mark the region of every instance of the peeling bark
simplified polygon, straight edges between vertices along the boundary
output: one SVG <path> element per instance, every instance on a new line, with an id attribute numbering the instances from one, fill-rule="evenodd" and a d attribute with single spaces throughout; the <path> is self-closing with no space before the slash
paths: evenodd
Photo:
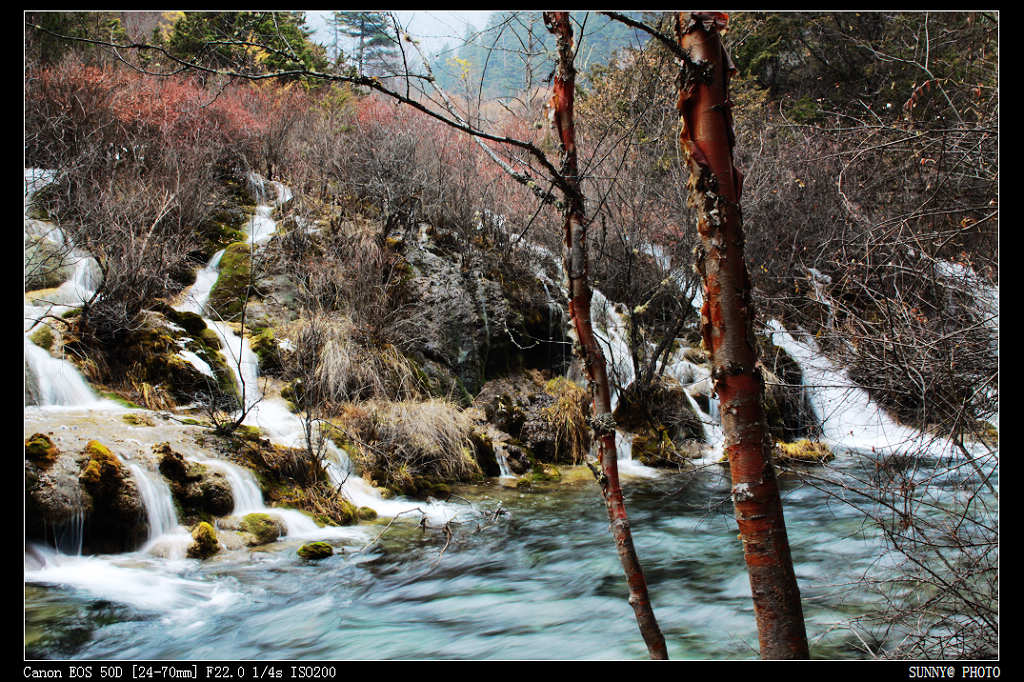
<path id="1" fill-rule="evenodd" d="M 545 25 L 557 38 L 558 59 L 550 105 L 553 126 L 561 144 L 562 158 L 561 174 L 568 186 L 564 216 L 563 260 L 568 279 L 569 309 L 588 377 L 595 415 L 592 421 L 600 459 L 601 471 L 598 476 L 609 517 L 611 530 L 625 574 L 629 591 L 629 602 L 634 610 L 638 625 L 652 659 L 667 659 L 666 645 L 650 604 L 645 578 L 635 551 L 618 476 L 614 421 L 611 416 L 610 391 L 605 358 L 593 332 L 590 313 L 591 305 L 583 196 L 580 192 L 573 120 L 575 73 L 573 62 L 573 36 L 567 12 L 544 12 Z"/>
<path id="2" fill-rule="evenodd" d="M 752 329 L 751 285 L 745 264 L 740 196 L 743 178 L 733 163 L 734 140 L 727 84 L 734 67 L 723 47 L 718 32 L 726 27 L 727 15 L 715 12 L 678 13 L 675 32 L 682 52 L 678 82 L 681 152 L 690 172 L 688 185 L 690 206 L 696 210 L 702 251 L 700 266 L 705 288 L 705 299 L 701 311 L 702 335 L 711 358 L 714 389 L 718 393 L 726 453 L 730 463 L 734 508 L 751 583 L 762 659 L 808 658 L 808 647 L 799 592 L 792 563 L 779 492 L 771 461 L 771 445 L 763 409 L 764 382 L 756 364 L 757 352 Z"/>

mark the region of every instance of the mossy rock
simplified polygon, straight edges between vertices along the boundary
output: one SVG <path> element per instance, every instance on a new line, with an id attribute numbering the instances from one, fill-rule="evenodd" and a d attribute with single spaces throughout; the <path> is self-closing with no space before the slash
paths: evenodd
<path id="1" fill-rule="evenodd" d="M 216 532 L 210 523 L 204 521 L 197 524 L 192 533 L 193 542 L 189 547 L 186 554 L 191 558 L 205 559 L 218 552 L 220 548 Z"/>
<path id="2" fill-rule="evenodd" d="M 40 326 L 37 330 L 30 335 L 29 338 L 34 344 L 48 351 L 52 349 L 55 339 L 53 332 L 46 324 Z"/>
<path id="3" fill-rule="evenodd" d="M 779 460 L 790 462 L 803 463 L 823 464 L 834 459 L 835 455 L 827 445 L 821 442 L 802 439 L 791 443 L 779 442 L 775 444 L 775 457 Z"/>
<path id="4" fill-rule="evenodd" d="M 286 532 L 282 525 L 278 520 L 267 514 L 258 512 L 248 514 L 243 517 L 241 523 L 242 530 L 252 535 L 254 540 L 249 544 L 256 545 L 267 544 L 275 541 Z"/>
<path id="5" fill-rule="evenodd" d="M 357 515 L 360 520 L 368 521 L 376 519 L 378 516 L 377 512 L 373 509 L 366 506 L 362 506 L 357 509 Z"/>
<path id="6" fill-rule="evenodd" d="M 127 423 L 134 426 L 140 426 L 155 427 L 155 421 L 147 415 L 138 413 L 131 413 L 122 415 L 122 420 Z"/>
<path id="7" fill-rule="evenodd" d="M 538 463 L 530 474 L 530 478 L 534 481 L 559 481 L 561 478 L 561 473 L 557 467 L 549 464 Z"/>
<path id="8" fill-rule="evenodd" d="M 259 427 L 248 425 L 239 425 L 234 431 L 232 435 L 241 440 L 246 441 L 259 441 L 262 437 L 262 433 Z"/>
<path id="9" fill-rule="evenodd" d="M 168 320 L 181 327 L 192 337 L 200 337 L 204 331 L 208 329 L 206 322 L 201 316 L 195 313 L 187 311 L 179 311 L 164 303 L 153 307 L 165 316 Z M 219 341 L 217 345 L 219 348 Z"/>
<path id="10" fill-rule="evenodd" d="M 333 548 L 330 544 L 320 541 L 303 544 L 297 551 L 297 555 L 306 560 L 320 560 L 332 556 L 334 552 Z"/>
<path id="11" fill-rule="evenodd" d="M 114 478 L 119 480 L 123 478 L 123 470 L 120 460 L 104 445 L 98 441 L 92 440 L 87 443 L 84 453 L 90 459 L 78 479 L 88 487 L 95 488 L 111 483 Z"/>
<path id="12" fill-rule="evenodd" d="M 250 243 L 245 242 L 236 242 L 227 247 L 220 261 L 220 274 L 211 291 L 208 305 L 222 320 L 236 320 L 240 315 L 249 289 L 251 270 Z"/>
<path id="13" fill-rule="evenodd" d="M 59 455 L 59 451 L 47 435 L 40 433 L 35 433 L 25 441 L 25 457 L 43 469 L 47 469 L 55 462 Z"/>
<path id="14" fill-rule="evenodd" d="M 282 361 L 280 349 L 278 342 L 274 335 L 272 330 L 268 328 L 261 331 L 250 338 L 250 344 L 251 348 L 259 360 L 259 367 L 261 375 L 275 376 L 282 370 Z"/>

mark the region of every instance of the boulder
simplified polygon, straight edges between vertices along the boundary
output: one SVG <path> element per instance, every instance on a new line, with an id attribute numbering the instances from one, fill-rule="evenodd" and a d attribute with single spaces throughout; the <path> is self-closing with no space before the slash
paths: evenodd
<path id="1" fill-rule="evenodd" d="M 548 378 L 544 373 L 534 370 L 526 370 L 487 382 L 474 400 L 473 406 L 482 410 L 488 422 L 511 437 L 504 443 L 512 470 L 516 469 L 512 462 L 533 459 L 542 462 L 570 464 L 579 462 L 590 448 L 592 432 L 586 421 L 590 414 L 590 402 L 585 390 L 562 377 Z"/>
<path id="2" fill-rule="evenodd" d="M 226 477 L 219 472 L 211 471 L 201 464 L 187 461 L 184 456 L 172 449 L 168 443 L 159 443 L 153 447 L 154 454 L 158 457 L 160 473 L 167 479 L 171 492 L 186 518 L 201 518 L 209 516 L 224 516 L 230 514 L 234 507 L 233 491 Z"/>
<path id="3" fill-rule="evenodd" d="M 330 544 L 320 541 L 303 544 L 297 551 L 297 555 L 306 560 L 320 560 L 332 556 L 334 552 L 333 548 Z"/>
<path id="4" fill-rule="evenodd" d="M 648 466 L 663 467 L 677 467 L 687 464 L 690 459 L 701 456 L 701 444 L 704 439 L 704 431 L 699 416 L 693 408 L 685 388 L 674 379 L 662 377 L 653 383 L 643 386 L 633 383 L 622 391 L 613 416 L 619 429 L 635 434 L 631 441 L 632 455 L 634 459 Z"/>
<path id="5" fill-rule="evenodd" d="M 187 556 L 194 558 L 204 559 L 209 557 L 218 552 L 220 548 L 216 532 L 212 525 L 206 522 L 199 522 L 191 532 L 193 540 L 187 551 Z"/>
<path id="6" fill-rule="evenodd" d="M 250 513 L 243 517 L 240 524 L 240 529 L 250 536 L 247 543 L 251 546 L 266 544 L 273 542 L 286 533 L 286 530 L 280 521 L 266 513 Z"/>
<path id="7" fill-rule="evenodd" d="M 83 523 L 85 516 L 91 508 L 91 499 L 80 486 L 78 478 L 82 465 L 82 455 L 78 453 L 64 453 L 59 451 L 49 438 L 41 434 L 35 434 L 26 441 L 25 473 L 25 539 L 40 541 L 55 546 L 64 553 L 75 554 L 81 550 L 83 538 Z"/>
<path id="8" fill-rule="evenodd" d="M 147 514 L 136 483 L 119 458 L 100 442 L 92 440 L 86 446 L 83 453 L 87 459 L 77 479 L 91 500 L 84 506 L 87 510 L 84 527 L 83 542 L 83 551 L 87 553 L 115 553 L 137 549 L 147 538 L 149 529 Z"/>

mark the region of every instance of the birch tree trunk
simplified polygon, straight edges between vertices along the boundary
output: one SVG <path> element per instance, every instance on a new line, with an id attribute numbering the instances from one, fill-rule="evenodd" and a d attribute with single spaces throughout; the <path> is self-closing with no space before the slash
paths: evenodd
<path id="1" fill-rule="evenodd" d="M 562 159 L 561 174 L 567 186 L 564 214 L 563 262 L 568 279 L 569 310 L 588 377 L 594 412 L 593 423 L 601 467 L 598 478 L 610 520 L 610 526 L 629 588 L 629 601 L 652 659 L 667 659 L 666 645 L 650 604 L 645 578 L 635 550 L 618 476 L 614 421 L 611 414 L 609 383 L 604 355 L 596 339 L 591 322 L 591 289 L 589 283 L 586 224 L 582 194 L 579 183 L 573 112 L 575 81 L 573 35 L 567 12 L 544 12 L 545 26 L 556 36 L 558 57 L 551 103 L 553 125 L 561 143 Z"/>
<path id="2" fill-rule="evenodd" d="M 719 31 L 725 28 L 728 15 L 708 12 L 677 13 L 676 36 L 683 53 L 679 78 L 680 150 L 689 170 L 689 204 L 697 211 L 701 250 L 697 261 L 706 289 L 701 315 L 703 341 L 711 357 L 714 388 L 719 397 L 721 418 L 732 479 L 732 497 L 752 590 L 762 659 L 808 658 L 808 648 L 802 609 L 788 542 L 780 496 L 771 461 L 771 445 L 763 409 L 764 382 L 756 362 L 758 353 L 752 330 L 751 286 L 744 260 L 744 241 L 739 200 L 743 178 L 733 164 L 734 139 L 727 85 L 734 68 L 721 43 Z"/>

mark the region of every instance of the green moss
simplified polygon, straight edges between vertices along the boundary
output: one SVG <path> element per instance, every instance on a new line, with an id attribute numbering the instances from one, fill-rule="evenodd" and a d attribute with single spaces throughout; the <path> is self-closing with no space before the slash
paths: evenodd
<path id="1" fill-rule="evenodd" d="M 360 520 L 372 520 L 376 519 L 378 515 L 376 511 L 369 507 L 364 506 L 357 509 L 357 515 Z"/>
<path id="2" fill-rule="evenodd" d="M 156 425 L 152 418 L 147 415 L 131 413 L 122 415 L 122 420 L 129 424 L 136 426 L 147 426 L 152 427 Z"/>
<path id="3" fill-rule="evenodd" d="M 116 402 L 124 407 L 132 409 L 144 409 L 143 407 L 125 398 L 117 393 L 109 391 L 99 391 L 100 395 L 105 398 Z"/>
<path id="4" fill-rule="evenodd" d="M 278 521 L 269 515 L 264 513 L 251 513 L 244 516 L 241 522 L 241 526 L 242 530 L 253 535 L 258 544 L 265 544 L 276 541 L 282 535 L 282 529 Z"/>
<path id="5" fill-rule="evenodd" d="M 259 427 L 248 425 L 239 425 L 233 433 L 234 436 L 245 441 L 257 441 L 262 437 L 262 433 Z"/>
<path id="6" fill-rule="evenodd" d="M 60 453 L 49 437 L 44 434 L 36 433 L 25 441 L 25 457 L 45 469 L 54 463 Z"/>
<path id="7" fill-rule="evenodd" d="M 325 542 L 318 541 L 308 543 L 303 545 L 297 550 L 297 554 L 302 558 L 308 560 L 320 560 L 332 556 L 334 551 L 332 546 Z"/>
<path id="8" fill-rule="evenodd" d="M 268 328 L 263 330 L 250 338 L 250 345 L 253 351 L 257 355 L 261 374 L 273 375 L 281 370 L 281 356 L 278 342 L 275 338 L 272 330 Z"/>
<path id="9" fill-rule="evenodd" d="M 239 317 L 249 289 L 251 271 L 250 244 L 241 241 L 232 244 L 226 248 L 220 262 L 220 273 L 217 281 L 210 292 L 209 305 L 223 320 L 232 320 Z"/>
<path id="10" fill-rule="evenodd" d="M 52 331 L 49 326 L 43 324 L 37 330 L 30 335 L 30 340 L 36 345 L 48 351 L 52 349 L 55 339 Z"/>
<path id="11" fill-rule="evenodd" d="M 190 336 L 199 337 L 208 329 L 206 323 L 201 316 L 195 313 L 186 311 L 178 311 L 166 305 L 160 307 L 160 311 L 169 320 L 175 324 L 185 329 Z M 219 341 L 217 346 L 219 349 Z"/>
<path id="12" fill-rule="evenodd" d="M 193 542 L 189 547 L 187 551 L 187 555 L 192 558 L 206 558 L 218 552 L 220 548 L 216 533 L 212 525 L 205 521 L 201 521 L 192 532 Z"/>
<path id="13" fill-rule="evenodd" d="M 552 465 L 537 463 L 532 471 L 530 475 L 531 480 L 536 481 L 559 481 L 561 478 L 561 473 L 558 468 Z"/>
<path id="14" fill-rule="evenodd" d="M 121 476 L 121 462 L 108 448 L 98 441 L 93 440 L 86 444 L 84 452 L 89 458 L 89 462 L 80 474 L 79 479 L 82 483 L 90 487 L 98 486 L 104 482 Z"/>

